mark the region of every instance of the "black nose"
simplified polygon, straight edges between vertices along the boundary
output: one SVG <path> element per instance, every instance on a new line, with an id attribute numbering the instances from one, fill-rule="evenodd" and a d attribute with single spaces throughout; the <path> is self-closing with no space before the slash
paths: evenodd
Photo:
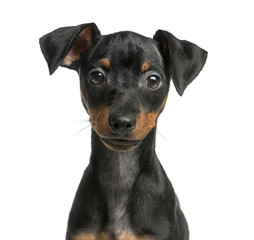
<path id="1" fill-rule="evenodd" d="M 124 136 L 131 132 L 135 127 L 136 125 L 136 116 L 128 115 L 114 115 L 109 118 L 109 124 L 112 130 L 120 136 Z"/>

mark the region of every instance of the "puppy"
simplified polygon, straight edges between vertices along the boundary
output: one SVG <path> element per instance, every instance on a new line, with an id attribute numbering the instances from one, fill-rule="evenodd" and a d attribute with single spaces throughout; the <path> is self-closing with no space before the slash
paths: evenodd
<path id="1" fill-rule="evenodd" d="M 51 75 L 60 66 L 78 71 L 80 81 L 81 99 L 85 109 L 89 115 L 92 127 L 91 154 L 90 161 L 79 186 L 70 212 L 66 240 L 189 240 L 188 227 L 173 188 L 164 171 L 155 152 L 155 140 L 157 120 L 166 103 L 171 78 L 178 93 L 182 95 L 185 89 L 197 76 L 205 64 L 207 52 L 191 42 L 179 40 L 167 31 L 158 30 L 152 39 L 132 32 L 122 32 L 106 35 L 102 35 L 95 24 L 91 23 L 77 26 L 60 28 L 40 38 L 40 46 L 48 65 Z"/>

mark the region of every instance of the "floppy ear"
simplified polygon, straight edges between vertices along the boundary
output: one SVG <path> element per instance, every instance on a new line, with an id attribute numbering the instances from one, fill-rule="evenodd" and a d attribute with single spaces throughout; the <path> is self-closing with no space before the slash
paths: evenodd
<path id="1" fill-rule="evenodd" d="M 173 80 L 173 82 L 179 95 L 181 96 L 186 88 L 197 76 L 202 69 L 205 63 L 207 56 L 207 52 L 196 45 L 188 41 L 178 39 L 170 33 L 162 30 L 158 30 L 154 36 L 154 40 L 159 44 L 159 48 L 165 61 Z"/>
<path id="2" fill-rule="evenodd" d="M 86 54 L 95 44 L 100 36 L 100 32 L 97 27 L 93 22 L 88 24 L 83 24 L 78 26 L 72 27 L 65 27 L 57 29 L 41 37 L 39 41 L 42 52 L 48 64 L 50 74 L 53 74 L 56 69 L 60 66 L 67 67 L 71 69 L 78 70 L 78 63 L 82 56 Z"/>

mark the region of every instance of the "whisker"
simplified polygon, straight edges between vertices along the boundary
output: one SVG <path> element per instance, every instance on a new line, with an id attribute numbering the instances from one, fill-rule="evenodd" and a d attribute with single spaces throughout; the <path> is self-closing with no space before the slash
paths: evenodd
<path id="1" fill-rule="evenodd" d="M 68 126 L 73 125 L 74 125 L 77 124 L 75 125 L 80 124 L 78 125 L 89 122 L 89 118 L 85 118 L 87 119 L 77 120 L 79 121 L 74 121 L 68 124 Z"/>
<path id="2" fill-rule="evenodd" d="M 74 121 L 72 122 L 67 125 L 68 126 L 73 126 L 71 127 L 75 129 L 76 127 L 75 134 L 77 136 L 82 132 L 91 126 L 89 118 L 85 118 L 80 120 Z M 83 124 L 83 128 L 80 129 L 80 126 L 81 128 Z M 78 127 L 79 130 L 77 130 Z"/>
<path id="3" fill-rule="evenodd" d="M 77 136 L 82 132 L 88 128 L 92 126 L 90 125 L 88 125 L 84 127 L 77 132 L 76 135 Z"/>
<path id="4" fill-rule="evenodd" d="M 158 135 L 160 137 L 166 141 L 168 144 L 169 142 L 169 141 L 157 128 L 156 132 Z"/>

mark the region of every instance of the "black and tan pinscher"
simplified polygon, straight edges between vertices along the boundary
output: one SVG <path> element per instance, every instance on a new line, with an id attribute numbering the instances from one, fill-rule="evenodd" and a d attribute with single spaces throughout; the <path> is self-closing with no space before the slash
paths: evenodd
<path id="1" fill-rule="evenodd" d="M 167 31 L 158 30 L 152 39 L 135 33 L 126 31 L 108 35 L 102 35 L 95 24 L 91 23 L 77 26 L 60 28 L 40 38 L 40 47 L 48 64 L 51 75 L 60 66 L 76 70 L 79 74 L 82 103 L 90 117 L 92 128 L 92 147 L 90 163 L 85 171 L 77 191 L 69 217 L 66 240 L 189 240 L 189 234 L 188 227 L 173 188 L 162 167 L 155 152 L 156 125 L 158 117 L 162 111 L 166 102 L 171 77 L 178 93 L 182 95 L 186 87 L 199 73 L 205 64 L 207 52 L 191 42 L 179 40 Z"/>

